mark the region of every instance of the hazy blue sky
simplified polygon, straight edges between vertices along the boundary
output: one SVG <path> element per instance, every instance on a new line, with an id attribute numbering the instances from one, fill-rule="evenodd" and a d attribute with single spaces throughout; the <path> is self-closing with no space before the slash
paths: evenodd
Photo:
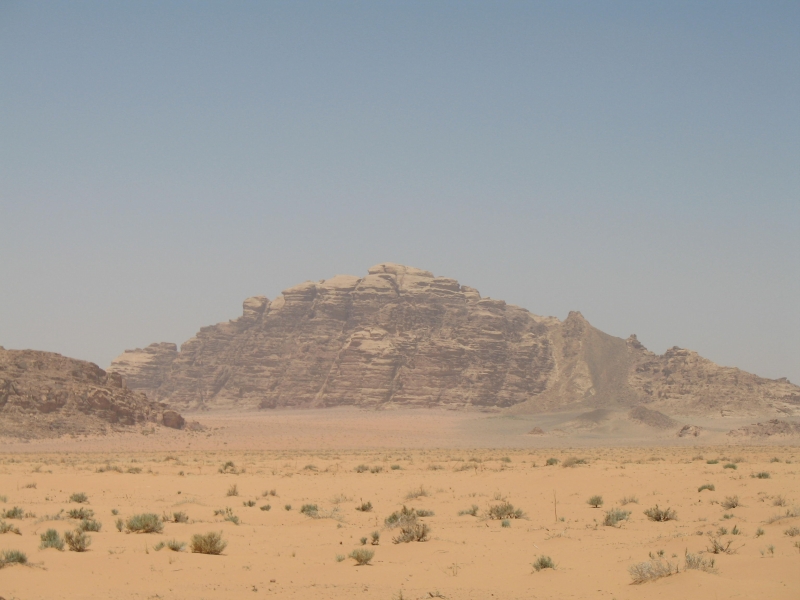
<path id="1" fill-rule="evenodd" d="M 0 2 L 0 346 L 36 348 L 94 361 L 104 367 L 122 350 L 160 341 L 184 342 L 202 326 L 239 316 L 243 298 L 261 293 L 273 298 L 290 285 L 343 273 L 361 275 L 376 262 L 393 261 L 425 268 L 541 314 L 563 317 L 577 308 L 598 328 L 623 338 L 634 332 L 657 353 L 675 345 L 690 348 L 721 364 L 800 381 L 800 2 L 782 2 L 251 2 Z"/>

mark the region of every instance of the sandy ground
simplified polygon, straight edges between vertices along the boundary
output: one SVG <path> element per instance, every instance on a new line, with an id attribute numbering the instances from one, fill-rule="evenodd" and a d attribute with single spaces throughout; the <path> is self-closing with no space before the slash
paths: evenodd
<path id="1" fill-rule="evenodd" d="M 276 413 L 264 418 L 218 415 L 201 418 L 210 429 L 199 433 L 169 432 L 27 443 L 7 442 L 0 449 L 0 512 L 20 507 L 27 516 L 3 519 L 21 532 L 0 534 L 0 551 L 21 550 L 30 563 L 0 568 L 0 596 L 7 599 L 111 598 L 135 599 L 332 598 L 418 599 L 436 597 L 459 599 L 584 598 L 800 598 L 800 537 L 786 534 L 800 527 L 800 449 L 785 442 L 769 446 L 719 445 L 688 446 L 665 435 L 642 440 L 632 433 L 624 447 L 611 447 L 608 439 L 524 435 L 533 425 L 527 420 L 444 413 L 395 414 L 322 411 L 315 413 Z M 48 529 L 73 530 L 79 524 L 64 512 L 82 506 L 92 510 L 103 529 L 92 533 L 88 552 L 40 550 L 40 535 Z M 432 529 L 429 541 L 394 544 L 384 519 L 404 505 L 434 512 L 420 519 Z M 188 515 L 189 523 L 165 523 L 163 533 L 142 534 L 118 532 L 114 521 L 145 512 L 170 515 L 178 510 Z M 189 542 L 193 534 L 220 531 L 228 547 L 218 556 L 155 549 L 161 540 Z M 651 582 L 634 585 L 628 567 L 652 558 L 677 565 L 679 572 Z M 488 518 L 489 509 L 506 501 L 525 512 L 524 517 L 503 522 Z M 715 571 L 685 570 L 685 552 L 715 560 Z M 643 512 L 656 504 L 676 510 L 677 520 L 653 523 Z M 720 538 L 736 552 L 711 555 L 708 533 L 716 535 L 722 527 L 729 531 Z M 375 551 L 370 566 L 357 566 L 347 555 L 358 547 Z M 631 511 L 617 527 L 602 525 L 607 509 Z M 556 568 L 535 572 L 531 565 L 541 556 L 551 556 Z M 299 512 L 303 504 L 317 504 L 316 519 Z M 604 506 L 595 509 L 586 502 L 593 495 L 603 496 Z M 86 493 L 89 504 L 69 502 L 75 492 Z M 587 461 L 572 467 L 561 466 L 570 455 Z M 239 519 L 239 525 L 223 519 L 226 507 Z M 236 474 L 219 472 L 228 460 L 235 465 Z M 739 506 L 725 509 L 725 499 L 737 496 Z M 360 545 L 377 530 L 380 543 Z M 355 509 L 368 501 L 373 508 L 367 513 Z M 714 484 L 715 491 L 697 491 L 703 484 Z M 548 458 L 560 459 L 559 465 L 545 466 Z M 459 514 L 475 505 L 477 515 Z"/>

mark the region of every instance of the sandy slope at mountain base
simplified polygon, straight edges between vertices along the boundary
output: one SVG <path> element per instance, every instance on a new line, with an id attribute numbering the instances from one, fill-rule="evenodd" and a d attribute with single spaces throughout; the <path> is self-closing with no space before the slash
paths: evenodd
<path id="1" fill-rule="evenodd" d="M 0 458 L 0 511 L 18 506 L 35 516 L 4 520 L 18 527 L 22 535 L 0 534 L 0 550 L 18 549 L 26 553 L 32 565 L 0 568 L 0 593 L 6 598 L 47 599 L 87 599 L 390 598 L 520 599 L 525 598 L 796 598 L 800 587 L 800 551 L 786 531 L 800 526 L 800 515 L 768 523 L 771 517 L 800 506 L 800 449 L 790 446 L 693 448 L 468 449 L 290 450 L 229 450 L 222 443 L 215 449 L 150 452 L 113 451 L 109 446 L 103 452 L 3 453 Z M 79 524 L 59 511 L 81 506 L 68 501 L 73 492 L 85 492 L 101 528 L 86 553 L 38 549 L 40 534 L 50 527 L 62 532 Z M 430 541 L 392 544 L 397 531 L 385 528 L 383 519 L 404 505 L 435 512 L 422 520 L 432 528 Z M 684 552 L 705 552 L 709 533 L 727 527 L 736 554 L 716 556 L 716 573 L 684 571 Z M 114 509 L 123 520 L 137 513 L 188 514 L 189 523 L 167 523 L 162 534 L 127 534 L 116 531 Z M 193 534 L 219 530 L 229 545 L 220 557 L 153 549 L 158 542 L 174 539 L 188 543 Z M 681 572 L 655 582 L 633 585 L 627 568 L 663 551 L 664 560 L 677 564 Z M 371 566 L 358 567 L 346 556 L 375 530 L 381 534 Z M 508 528 L 485 515 L 504 499 L 525 511 L 525 518 L 510 520 Z M 678 520 L 661 523 L 649 521 L 642 512 L 656 504 L 676 510 Z M 619 527 L 602 526 L 604 512 L 615 506 L 632 512 Z M 540 554 L 552 557 L 557 569 L 534 572 L 531 565 Z M 311 518 L 299 512 L 303 504 L 317 504 L 321 518 Z M 241 520 L 238 526 L 213 512 L 229 508 Z M 591 508 L 586 500 L 597 493 L 605 499 L 603 508 Z M 570 455 L 588 461 L 570 468 L 561 466 Z M 736 495 L 741 506 L 727 510 L 720 503 Z M 238 474 L 218 472 L 230 460 Z M 698 492 L 699 485 L 714 483 L 715 491 Z M 476 504 L 477 516 L 457 514 Z M 355 509 L 366 501 L 374 507 L 367 513 Z M 559 465 L 545 466 L 548 457 L 560 459 Z M 768 471 L 769 478 L 750 477 Z M 622 498 L 637 497 L 623 506 Z"/>

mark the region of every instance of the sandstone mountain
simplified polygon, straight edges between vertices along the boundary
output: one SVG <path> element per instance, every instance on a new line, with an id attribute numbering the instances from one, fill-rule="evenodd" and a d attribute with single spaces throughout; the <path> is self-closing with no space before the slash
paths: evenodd
<path id="1" fill-rule="evenodd" d="M 53 353 L 29 350 L 6 350 L 0 346 L 0 435 L 20 437 L 40 437 L 72 433 L 100 433 L 112 429 L 150 422 L 180 429 L 185 422 L 180 414 L 162 404 L 150 401 L 144 394 L 125 388 L 119 374 L 107 373 L 94 364 Z"/>
<path id="2" fill-rule="evenodd" d="M 641 406 L 671 414 L 800 414 L 800 388 L 784 380 L 768 380 L 736 369 L 721 367 L 691 351 L 675 347 L 660 356 L 648 351 L 632 336 L 624 341 L 593 328 L 579 312 L 571 312 L 566 320 L 534 315 L 525 309 L 483 296 L 475 289 L 417 268 L 386 263 L 373 266 L 365 277 L 341 275 L 319 282 L 307 282 L 288 289 L 272 302 L 262 296 L 247 298 L 239 319 L 204 328 L 179 348 L 167 342 L 125 352 L 113 361 L 109 370 L 121 374 L 129 387 L 174 407 L 211 409 L 339 406 L 384 407 L 510 408 L 518 412 L 550 411 L 573 406 L 632 409 Z"/>

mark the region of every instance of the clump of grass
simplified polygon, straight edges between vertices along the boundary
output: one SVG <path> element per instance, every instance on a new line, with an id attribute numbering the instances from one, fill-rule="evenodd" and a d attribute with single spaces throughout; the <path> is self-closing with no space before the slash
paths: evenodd
<path id="1" fill-rule="evenodd" d="M 243 501 L 243 506 L 248 507 L 253 507 L 256 505 L 256 501 L 254 500 Z"/>
<path id="2" fill-rule="evenodd" d="M 226 496 L 231 497 L 235 497 L 239 495 L 239 493 L 237 484 L 232 484 L 229 488 L 226 494 Z"/>
<path id="3" fill-rule="evenodd" d="M 723 466 L 724 469 L 728 469 L 737 470 L 737 465 L 734 463 L 728 463 Z"/>
<path id="4" fill-rule="evenodd" d="M 367 537 L 364 537 L 360 538 L 360 544 L 363 546 L 367 544 Z"/>
<path id="5" fill-rule="evenodd" d="M 239 472 L 234 462 L 232 461 L 228 461 L 223 464 L 223 466 L 219 468 L 219 473 L 228 474 L 238 474 Z"/>
<path id="6" fill-rule="evenodd" d="M 25 514 L 23 509 L 15 506 L 15 507 L 6 510 L 2 512 L 2 518 L 9 519 L 22 519 Z"/>
<path id="7" fill-rule="evenodd" d="M 40 549 L 53 548 L 63 552 L 64 546 L 64 541 L 55 529 L 49 529 L 40 535 Z"/>
<path id="8" fill-rule="evenodd" d="M 163 530 L 163 524 L 158 515 L 151 513 L 143 513 L 141 514 L 133 515 L 126 521 L 125 525 L 128 532 L 141 533 L 161 533 Z"/>
<path id="9" fill-rule="evenodd" d="M 587 500 L 587 504 L 588 504 L 594 508 L 598 508 L 603 505 L 604 501 L 601 495 L 594 495 Z"/>
<path id="10" fill-rule="evenodd" d="M 742 534 L 742 532 L 738 527 L 738 525 L 734 525 L 734 526 L 731 531 L 731 534 L 734 535 L 738 535 Z"/>
<path id="11" fill-rule="evenodd" d="M 394 464 L 390 466 L 391 471 L 392 470 L 401 470 L 402 467 L 398 464 Z"/>
<path id="12" fill-rule="evenodd" d="M 692 554 L 687 551 L 685 553 L 685 570 L 699 570 L 711 573 L 715 571 L 715 559 L 706 560 L 697 554 Z"/>
<path id="13" fill-rule="evenodd" d="M 376 530 L 371 533 L 371 544 L 374 545 L 379 545 L 380 537 L 380 532 Z"/>
<path id="14" fill-rule="evenodd" d="M 335 558 L 336 562 L 342 562 L 346 559 L 345 555 L 339 554 L 337 554 Z"/>
<path id="15" fill-rule="evenodd" d="M 781 495 L 776 495 L 772 500 L 772 505 L 775 506 L 785 506 L 786 504 L 786 499 Z"/>
<path id="16" fill-rule="evenodd" d="M 374 466 L 370 468 L 370 473 L 376 474 L 381 472 L 383 471 L 383 467 L 381 466 Z"/>
<path id="17" fill-rule="evenodd" d="M 117 531 L 122 532 L 122 531 L 124 527 L 124 522 L 122 518 L 117 518 L 115 522 L 115 526 L 117 530 Z"/>
<path id="18" fill-rule="evenodd" d="M 652 561 L 639 563 L 631 566 L 628 570 L 634 584 L 640 584 L 656 580 L 677 573 L 677 567 L 671 563 L 658 560 L 650 560 Z"/>
<path id="19" fill-rule="evenodd" d="M 631 503 L 639 504 L 638 498 L 634 495 L 630 496 L 623 497 L 620 501 L 620 505 L 624 506 Z"/>
<path id="20" fill-rule="evenodd" d="M 308 516 L 313 517 L 317 516 L 318 512 L 319 512 L 317 504 L 305 504 L 301 506 L 300 513 Z"/>
<path id="21" fill-rule="evenodd" d="M 562 464 L 562 467 L 568 468 L 569 467 L 573 467 L 577 465 L 587 464 L 587 460 L 573 456 L 569 456 Z"/>
<path id="22" fill-rule="evenodd" d="M 411 490 L 406 496 L 406 500 L 410 500 L 415 499 L 422 497 L 428 497 L 429 493 L 427 489 L 422 485 L 417 489 Z"/>
<path id="23" fill-rule="evenodd" d="M 140 474 L 143 470 L 139 467 L 130 467 L 127 469 L 127 473 L 132 474 Z"/>
<path id="24" fill-rule="evenodd" d="M 708 465 L 709 464 L 711 465 L 715 464 L 718 464 L 719 462 L 719 460 L 715 459 L 710 459 L 706 461 Z"/>
<path id="25" fill-rule="evenodd" d="M 20 530 L 15 526 L 4 521 L 0 521 L 0 534 L 11 533 L 18 534 L 16 535 L 21 535 Z"/>
<path id="26" fill-rule="evenodd" d="M 292 505 L 290 504 L 286 504 L 284 507 L 286 511 L 291 511 L 292 509 Z"/>
<path id="27" fill-rule="evenodd" d="M 312 464 L 308 464 L 303 467 L 303 470 L 312 471 L 316 472 L 318 469 L 316 465 Z"/>
<path id="28" fill-rule="evenodd" d="M 173 512 L 171 517 L 169 517 L 165 520 L 168 522 L 177 523 L 189 523 L 189 518 L 187 514 L 183 512 Z"/>
<path id="29" fill-rule="evenodd" d="M 78 529 L 74 531 L 66 531 L 64 534 L 64 539 L 70 551 L 79 552 L 83 552 L 87 550 L 91 543 L 91 537 L 81 530 Z"/>
<path id="30" fill-rule="evenodd" d="M 751 474 L 751 478 L 768 479 L 771 477 L 770 473 L 766 471 L 762 471 L 760 472 Z"/>
<path id="31" fill-rule="evenodd" d="M 478 505 L 473 504 L 469 509 L 459 511 L 458 514 L 460 516 L 468 515 L 471 516 L 477 516 L 479 509 Z"/>
<path id="32" fill-rule="evenodd" d="M 650 520 L 658 522 L 664 522 L 677 519 L 677 515 L 675 511 L 670 508 L 660 509 L 658 505 L 655 506 L 644 511 L 644 513 Z"/>
<path id="33" fill-rule="evenodd" d="M 356 507 L 357 512 L 358 511 L 365 512 L 371 512 L 373 508 L 372 504 L 368 500 L 368 502 L 362 504 Z"/>
<path id="34" fill-rule="evenodd" d="M 190 545 L 192 553 L 197 553 L 215 555 L 220 555 L 227 545 L 227 542 L 223 541 L 221 532 L 210 532 L 206 534 L 197 534 L 193 535 Z"/>
<path id="35" fill-rule="evenodd" d="M 539 572 L 545 569 L 555 569 L 556 566 L 551 557 L 544 555 L 538 557 L 536 561 L 532 565 L 535 572 Z"/>
<path id="36" fill-rule="evenodd" d="M 84 493 L 74 493 L 70 496 L 69 501 L 76 503 L 88 503 L 88 496 Z"/>
<path id="37" fill-rule="evenodd" d="M 755 535 L 756 537 L 760 537 L 764 535 L 765 533 L 765 532 L 762 528 L 758 528 L 756 531 Z"/>
<path id="38" fill-rule="evenodd" d="M 100 522 L 93 519 L 83 519 L 78 526 L 78 529 L 85 532 L 100 532 L 102 525 Z"/>
<path id="39" fill-rule="evenodd" d="M 156 551 L 159 551 L 165 547 L 167 543 L 162 540 L 154 546 L 153 545 L 153 549 Z"/>
<path id="40" fill-rule="evenodd" d="M 509 528 L 511 525 L 511 523 L 509 519 L 503 519 L 501 522 L 501 526 L 504 528 Z"/>
<path id="41" fill-rule="evenodd" d="M 407 525 L 417 523 L 417 512 L 412 508 L 408 508 L 404 505 L 400 511 L 396 511 L 387 517 L 384 522 L 386 526 L 390 528 L 403 527 Z"/>
<path id="42" fill-rule="evenodd" d="M 271 496 L 276 497 L 277 495 L 276 489 L 270 489 L 272 490 L 265 491 L 262 493 L 262 497 L 264 497 Z"/>
<path id="43" fill-rule="evenodd" d="M 267 504 L 266 505 L 262 505 L 260 508 L 261 511 L 267 511 L 271 510 L 271 505 Z"/>
<path id="44" fill-rule="evenodd" d="M 614 508 L 606 512 L 603 523 L 606 526 L 615 526 L 622 521 L 628 519 L 631 513 L 627 511 L 618 508 Z"/>
<path id="45" fill-rule="evenodd" d="M 720 503 L 723 508 L 731 510 L 740 506 L 739 499 L 737 495 L 732 496 L 728 496 Z"/>
<path id="46" fill-rule="evenodd" d="M 792 527 L 785 530 L 784 534 L 790 537 L 795 537 L 799 535 L 800 535 L 800 528 L 796 527 Z"/>
<path id="47" fill-rule="evenodd" d="M 775 457 L 774 457 L 769 461 L 772 463 L 777 463 L 781 462 L 779 458 Z"/>
<path id="48" fill-rule="evenodd" d="M 374 551 L 364 548 L 359 548 L 352 551 L 349 556 L 356 561 L 357 566 L 369 565 L 374 556 Z"/>
<path id="49" fill-rule="evenodd" d="M 402 527 L 401 528 L 400 533 L 391 540 L 394 544 L 407 543 L 414 541 L 423 542 L 428 540 L 430 533 L 430 528 L 427 524 L 415 522 Z"/>
<path id="50" fill-rule="evenodd" d="M 736 552 L 736 549 L 732 548 L 732 540 L 723 541 L 720 535 L 716 535 L 708 534 L 709 542 L 710 545 L 707 547 L 707 551 L 713 554 L 732 554 Z"/>
<path id="51" fill-rule="evenodd" d="M 235 525 L 239 525 L 240 521 L 238 517 L 233 512 L 231 508 L 227 507 L 224 509 L 217 509 L 213 512 L 215 516 L 223 516 L 224 520 L 230 522 L 234 523 Z"/>
<path id="52" fill-rule="evenodd" d="M 715 491 L 715 488 L 714 484 L 703 484 L 705 485 L 701 485 L 698 489 L 698 493 L 704 491 L 704 490 Z"/>
<path id="53" fill-rule="evenodd" d="M 186 546 L 186 543 L 173 539 L 166 542 L 166 547 L 175 552 L 183 552 Z"/>
<path id="54" fill-rule="evenodd" d="M 368 472 L 369 470 L 369 466 L 364 464 L 357 465 L 354 469 L 356 473 L 361 473 Z"/>
<path id="55" fill-rule="evenodd" d="M 81 508 L 67 510 L 67 514 L 68 518 L 81 520 L 90 519 L 94 516 L 94 510 L 83 507 L 79 507 Z"/>
<path id="56" fill-rule="evenodd" d="M 786 508 L 785 514 L 781 515 L 774 515 L 767 520 L 767 523 L 771 524 L 777 521 L 787 518 L 792 518 L 800 516 L 800 507 L 795 506 L 791 509 Z"/>
<path id="57" fill-rule="evenodd" d="M 26 555 L 22 552 L 17 550 L 4 550 L 0 556 L 0 568 L 12 564 L 19 564 L 23 565 L 27 564 L 28 560 Z"/>
<path id="58" fill-rule="evenodd" d="M 556 465 L 560 462 L 558 458 L 550 457 L 552 458 L 548 458 L 546 462 L 546 466 L 552 466 Z"/>
<path id="59" fill-rule="evenodd" d="M 490 506 L 488 513 L 488 518 L 493 520 L 512 519 L 522 519 L 525 515 L 521 509 L 514 507 L 509 501 L 503 501 L 502 503 Z"/>
<path id="60" fill-rule="evenodd" d="M 422 517 L 430 517 L 435 515 L 435 513 L 433 510 L 423 509 L 416 509 L 416 512 L 417 516 Z"/>

